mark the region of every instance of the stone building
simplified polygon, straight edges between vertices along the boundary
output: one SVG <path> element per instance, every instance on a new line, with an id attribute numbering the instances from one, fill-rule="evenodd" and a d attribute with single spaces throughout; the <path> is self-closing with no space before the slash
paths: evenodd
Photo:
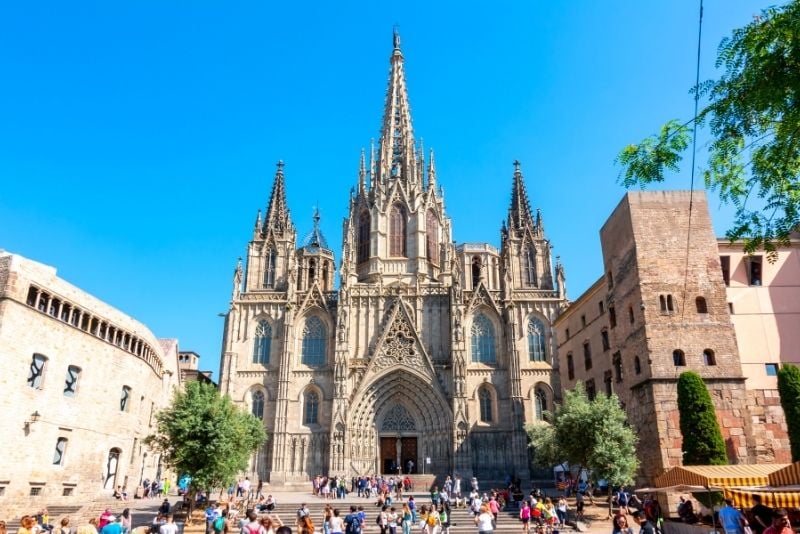
<path id="1" fill-rule="evenodd" d="M 563 267 L 553 264 L 540 213 L 531 211 L 519 163 L 515 163 L 507 221 L 500 230 L 500 249 L 486 243 L 454 243 L 432 151 L 427 159 L 414 139 L 399 35 L 395 34 L 380 142 L 367 158 L 362 151 L 358 180 L 350 194 L 343 229 L 338 288 L 334 287 L 335 259 L 319 229 L 317 214 L 311 232 L 298 247 L 296 227 L 286 207 L 284 165 L 279 162 L 265 217 L 258 214 L 246 258 L 235 270 L 230 310 L 226 317 L 219 388 L 263 419 L 270 441 L 252 462 L 253 475 L 277 485 L 303 482 L 317 474 L 345 475 L 406 472 L 451 473 L 497 480 L 507 475 L 529 478 L 524 424 L 535 421 L 552 404 L 557 386 L 551 324 L 566 302 Z"/>
<path id="2" fill-rule="evenodd" d="M 727 291 L 718 242 L 713 233 L 704 192 L 695 190 L 690 211 L 690 193 L 681 191 L 627 193 L 600 231 L 605 274 L 561 314 L 556 321 L 562 387 L 572 388 L 579 379 L 585 383 L 589 395 L 616 393 L 627 412 L 629 421 L 639 436 L 638 453 L 641 461 L 640 482 L 647 484 L 667 468 L 683 464 L 676 387 L 679 374 L 689 369 L 700 374 L 709 388 L 732 463 L 779 462 L 789 461 L 783 414 L 771 391 L 756 392 L 749 374 L 743 372 L 738 339 L 751 339 L 751 333 L 737 329 L 729 311 L 731 296 Z M 754 408 L 755 398 L 768 407 Z M 763 362 L 763 353 L 752 357 Z"/>
<path id="3" fill-rule="evenodd" d="M 157 455 L 149 454 L 141 442 L 153 429 L 154 413 L 168 404 L 174 387 L 178 386 L 177 343 L 173 339 L 162 345 L 144 325 L 58 277 L 54 268 L 0 250 L 0 348 L 4 369 L 0 384 L 5 393 L 0 400 L 6 430 L 0 460 L 0 507 L 8 518 L 46 506 L 81 505 L 101 497 L 109 497 L 116 486 L 124 487 L 132 495 L 143 477 L 153 478 L 162 471 Z"/>

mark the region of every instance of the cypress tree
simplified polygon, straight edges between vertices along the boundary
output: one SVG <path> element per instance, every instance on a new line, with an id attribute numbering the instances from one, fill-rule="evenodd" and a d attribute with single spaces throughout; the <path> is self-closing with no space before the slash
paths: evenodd
<path id="1" fill-rule="evenodd" d="M 683 437 L 682 448 L 684 465 L 728 465 L 726 449 L 716 417 L 715 408 L 703 379 L 695 372 L 687 371 L 680 375 L 677 386 L 678 394 L 678 407 L 680 418 L 680 427 Z"/>
<path id="2" fill-rule="evenodd" d="M 785 414 L 790 442 L 793 462 L 800 461 L 800 368 L 791 364 L 785 364 L 778 372 L 777 378 L 781 404 Z"/>

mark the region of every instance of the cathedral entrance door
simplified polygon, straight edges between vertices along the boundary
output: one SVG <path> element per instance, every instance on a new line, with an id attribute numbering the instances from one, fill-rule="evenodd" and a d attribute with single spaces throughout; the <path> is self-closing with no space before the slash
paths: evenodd
<path id="1" fill-rule="evenodd" d="M 410 474 L 418 471 L 417 470 L 418 459 L 417 456 L 417 437 L 403 437 L 401 440 L 401 467 L 404 473 Z"/>
<path id="2" fill-rule="evenodd" d="M 380 464 L 383 474 L 397 474 L 397 438 L 393 436 L 391 437 L 380 437 Z"/>

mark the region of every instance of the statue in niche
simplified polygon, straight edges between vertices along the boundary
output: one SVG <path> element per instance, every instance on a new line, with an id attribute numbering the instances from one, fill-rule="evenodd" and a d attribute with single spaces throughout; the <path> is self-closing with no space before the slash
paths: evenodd
<path id="1" fill-rule="evenodd" d="M 462 341 L 463 335 L 463 330 L 460 317 L 460 313 L 456 311 L 455 318 L 455 327 L 454 325 L 455 330 L 454 335 L 455 333 L 455 341 L 459 343 Z"/>

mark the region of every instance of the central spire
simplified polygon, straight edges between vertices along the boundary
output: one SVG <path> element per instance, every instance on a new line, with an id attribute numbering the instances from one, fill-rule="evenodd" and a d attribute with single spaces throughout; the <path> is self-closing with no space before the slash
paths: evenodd
<path id="1" fill-rule="evenodd" d="M 386 98 L 380 145 L 379 164 L 380 179 L 385 182 L 392 178 L 402 178 L 406 180 L 413 180 L 415 175 L 414 141 L 408 96 L 404 72 L 403 54 L 400 48 L 400 38 L 399 33 L 395 27 L 393 34 L 393 50 L 390 60 L 390 72 Z"/>
<path id="2" fill-rule="evenodd" d="M 514 175 L 512 188 L 511 203 L 508 216 L 508 225 L 510 229 L 519 231 L 526 227 L 533 228 L 534 222 L 529 202 L 521 169 L 521 165 L 519 161 L 514 161 Z"/>

